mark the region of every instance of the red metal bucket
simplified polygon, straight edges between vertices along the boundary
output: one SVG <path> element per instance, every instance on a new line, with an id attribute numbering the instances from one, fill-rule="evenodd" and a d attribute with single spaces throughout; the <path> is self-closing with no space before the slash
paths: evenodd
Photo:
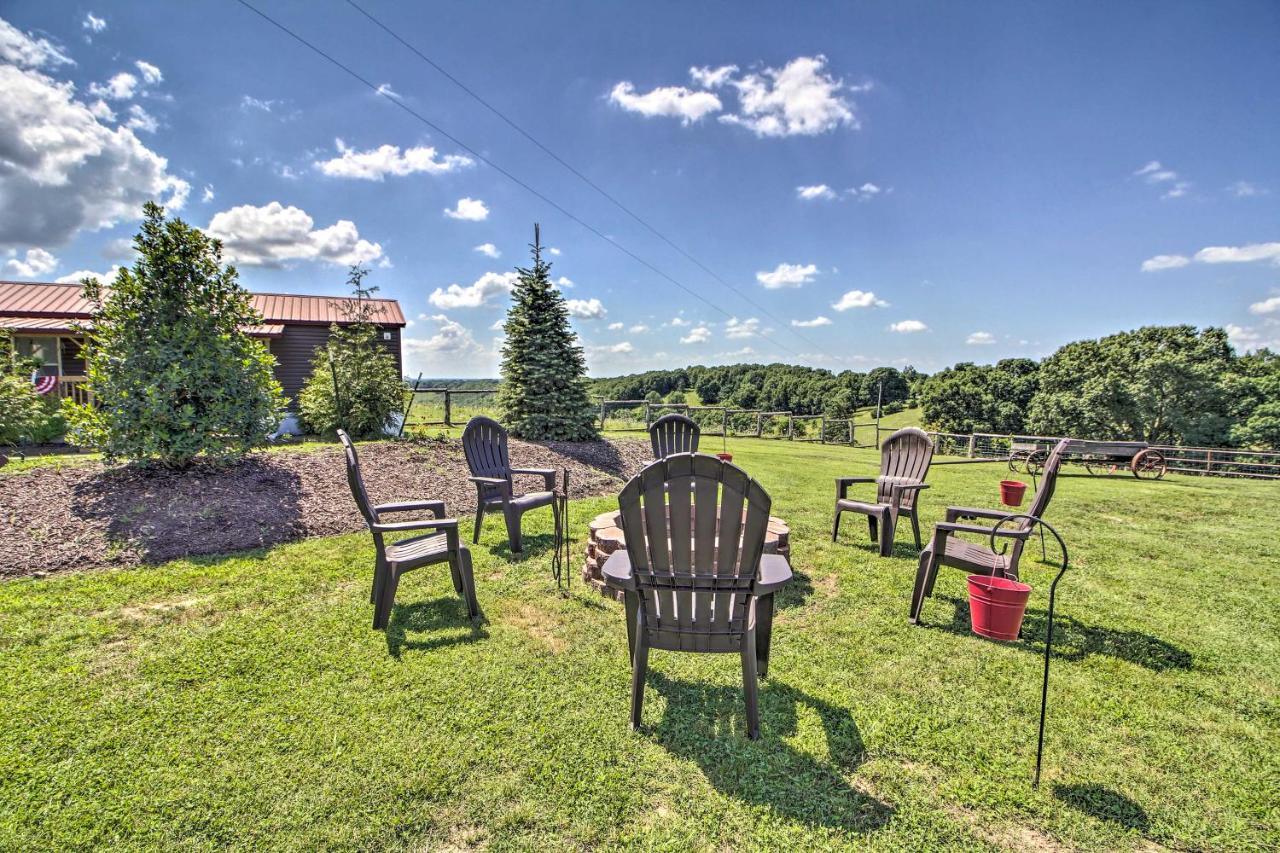
<path id="1" fill-rule="evenodd" d="M 721 460 L 727 462 L 731 462 L 734 456 L 730 453 L 717 453 L 716 456 Z"/>
<path id="2" fill-rule="evenodd" d="M 1001 503 L 1007 506 L 1020 506 L 1023 501 L 1027 485 L 1021 481 L 1003 480 L 1000 483 L 1000 497 Z"/>
<path id="3" fill-rule="evenodd" d="M 1031 589 L 1029 585 L 1003 577 L 976 574 L 968 576 L 971 628 L 978 635 L 997 640 L 1017 640 Z"/>

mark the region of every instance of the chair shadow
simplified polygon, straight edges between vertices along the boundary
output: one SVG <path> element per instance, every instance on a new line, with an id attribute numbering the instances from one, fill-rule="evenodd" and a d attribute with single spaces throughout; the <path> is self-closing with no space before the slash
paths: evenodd
<path id="1" fill-rule="evenodd" d="M 605 472 L 624 479 L 628 477 L 627 463 L 617 449 L 611 442 L 600 440 L 588 442 L 564 442 L 558 441 L 532 442 L 542 446 L 555 453 L 569 458 L 580 464 L 599 469 Z"/>
<path id="2" fill-rule="evenodd" d="M 644 726 L 669 753 L 695 761 L 711 784 L 722 793 L 744 803 L 768 807 L 782 817 L 808 824 L 868 833 L 885 827 L 895 811 L 890 805 L 851 786 L 844 777 L 865 761 L 866 751 L 857 725 L 851 713 L 773 679 L 762 682 L 759 696 L 763 735 L 757 743 L 745 740 L 745 710 L 742 689 L 673 679 L 650 669 L 647 684 L 667 698 L 664 716 L 656 727 Z M 819 715 L 830 760 L 824 761 L 788 745 L 782 738 L 798 731 L 801 706 Z"/>
<path id="3" fill-rule="evenodd" d="M 1054 797 L 1089 815 L 1145 834 L 1150 828 L 1149 817 L 1143 808 L 1132 799 L 1106 786 L 1091 783 L 1087 784 L 1055 785 L 1053 789 Z"/>
<path id="4" fill-rule="evenodd" d="M 808 601 L 814 590 L 811 578 L 805 573 L 796 569 L 793 564 L 792 569 L 793 573 L 792 580 L 774 593 L 775 609 L 780 610 L 803 606 Z"/>
<path id="5" fill-rule="evenodd" d="M 455 596 L 449 596 L 428 601 L 394 605 L 385 632 L 388 651 L 391 657 L 399 659 L 405 650 L 424 651 L 456 645 L 473 643 L 485 639 L 489 636 L 483 625 L 473 625 L 467 615 L 465 603 Z M 408 639 L 408 633 L 436 632 L 450 628 L 460 629 L 444 635 L 421 640 Z"/>
<path id="6" fill-rule="evenodd" d="M 502 541 L 492 547 L 491 552 L 505 559 L 517 562 L 523 562 L 535 557 L 549 556 L 553 553 L 555 538 L 553 533 L 543 533 L 539 534 L 522 536 L 523 551 L 518 554 L 512 553 L 509 541 L 504 537 Z"/>
<path id="7" fill-rule="evenodd" d="M 1189 670 L 1193 664 L 1193 656 L 1184 649 L 1146 633 L 1127 630 L 1118 630 L 1083 623 L 1073 617 L 1055 614 L 1053 654 L 1055 658 L 1075 662 L 1091 655 L 1105 655 L 1130 662 L 1154 671 Z M 1042 654 L 1047 635 L 1047 610 L 1027 608 L 1019 639 L 1007 645 L 1038 655 Z M 935 596 L 953 605 L 953 614 L 949 623 L 928 623 L 922 619 L 921 624 L 956 634 L 971 635 L 969 601 L 964 597 Z"/>

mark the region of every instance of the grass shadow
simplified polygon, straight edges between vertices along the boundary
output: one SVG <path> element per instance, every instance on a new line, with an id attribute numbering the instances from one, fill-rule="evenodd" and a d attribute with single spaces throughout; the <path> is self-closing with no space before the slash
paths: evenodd
<path id="1" fill-rule="evenodd" d="M 1145 834 L 1149 830 L 1150 822 L 1146 811 L 1134 800 L 1106 786 L 1090 784 L 1054 785 L 1053 797 L 1089 815 Z"/>
<path id="2" fill-rule="evenodd" d="M 695 761 L 711 784 L 722 793 L 744 803 L 767 808 L 791 821 L 858 832 L 874 831 L 886 826 L 894 811 L 890 805 L 850 785 L 844 778 L 864 761 L 867 754 L 857 725 L 850 712 L 775 680 L 762 682 L 759 696 L 763 737 L 754 743 L 745 739 L 745 712 L 742 689 L 672 679 L 651 669 L 647 682 L 667 699 L 664 716 L 652 731 L 657 741 L 672 754 Z M 798 733 L 802 712 L 817 714 L 825 736 L 827 759 L 796 749 L 782 738 Z"/>
<path id="3" fill-rule="evenodd" d="M 554 550 L 555 537 L 553 533 L 543 533 L 532 535 L 522 535 L 523 551 L 517 554 L 511 550 L 510 543 L 505 537 L 491 548 L 491 553 L 513 562 L 524 562 L 534 557 L 551 556 Z"/>
<path id="4" fill-rule="evenodd" d="M 424 651 L 455 645 L 473 643 L 487 638 L 488 634 L 482 625 L 473 625 L 466 612 L 466 605 L 459 598 L 450 596 L 429 601 L 394 605 L 385 631 L 388 653 L 394 658 L 399 659 L 405 650 Z M 444 635 L 420 640 L 409 639 L 409 633 L 437 632 L 449 628 L 460 629 Z"/>
<path id="5" fill-rule="evenodd" d="M 808 600 L 815 589 L 809 575 L 792 567 L 793 575 L 791 581 L 779 590 L 774 593 L 775 608 L 779 610 L 803 606 Z"/>
<path id="6" fill-rule="evenodd" d="M 1054 657 L 1069 661 L 1079 661 L 1091 655 L 1104 655 L 1127 661 L 1154 671 L 1189 670 L 1193 665 L 1193 656 L 1186 650 L 1144 632 L 1114 629 L 1083 623 L 1072 617 L 1056 613 L 1054 621 Z M 1047 610 L 1027 608 L 1019 639 L 1007 645 L 1038 655 L 1042 654 L 1047 635 Z M 953 615 L 949 623 L 929 623 L 922 619 L 921 624 L 959 635 L 971 635 L 968 598 L 941 596 L 942 600 L 953 605 Z"/>

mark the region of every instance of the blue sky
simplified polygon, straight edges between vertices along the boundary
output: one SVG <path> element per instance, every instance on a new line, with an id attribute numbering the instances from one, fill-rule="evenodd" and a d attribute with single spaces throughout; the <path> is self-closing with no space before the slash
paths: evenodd
<path id="1" fill-rule="evenodd" d="M 338 294 L 353 259 L 414 319 L 406 337 L 407 370 L 434 376 L 493 376 L 512 266 L 526 262 L 533 221 L 540 221 L 594 375 L 704 363 L 783 360 L 839 369 L 910 363 L 928 372 L 958 361 L 1046 355 L 1062 343 L 1150 323 L 1225 325 L 1241 350 L 1280 342 L 1280 3 L 792 4 L 669 3 L 411 4 L 358 0 L 363 7 L 722 278 L 735 293 L 621 211 L 344 2 L 251 2 L 385 91 L 375 93 L 236 2 L 52 3 L 8 0 L 0 13 L 0 270 L 5 278 L 43 280 L 109 271 L 124 261 L 143 199 L 161 197 L 181 217 L 222 236 L 249 289 Z M 706 300 L 702 302 L 517 185 L 480 157 L 506 170 Z M 471 153 L 401 110 L 397 99 L 478 153 Z"/>

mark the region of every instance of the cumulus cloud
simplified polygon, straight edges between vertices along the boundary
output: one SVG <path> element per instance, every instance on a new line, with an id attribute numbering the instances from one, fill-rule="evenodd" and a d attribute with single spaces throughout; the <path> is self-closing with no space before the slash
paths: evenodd
<path id="1" fill-rule="evenodd" d="M 757 281 L 768 289 L 776 289 L 801 286 L 812 281 L 819 272 L 815 264 L 802 264 L 780 263 L 773 271 L 758 271 L 756 275 Z"/>
<path id="2" fill-rule="evenodd" d="M 833 309 L 841 312 L 853 309 L 872 307 L 887 307 L 888 303 L 884 300 L 879 298 L 872 292 L 854 289 L 844 293 L 838 301 L 832 304 Z"/>
<path id="3" fill-rule="evenodd" d="M 277 267 L 290 261 L 313 260 L 342 265 L 372 262 L 384 257 L 380 244 L 362 239 L 354 223 L 348 220 L 341 220 L 323 229 L 315 229 L 313 218 L 302 209 L 273 201 L 264 206 L 242 205 L 214 214 L 206 230 L 210 235 L 222 240 L 227 261 L 243 265 Z"/>
<path id="4" fill-rule="evenodd" d="M 269 113 L 273 112 L 275 107 L 279 105 L 280 101 L 272 99 L 259 99 L 245 94 L 241 99 L 240 106 L 242 111 L 252 111 L 254 110 Z"/>
<path id="5" fill-rule="evenodd" d="M 691 67 L 689 71 L 690 77 L 698 86 L 708 89 L 718 88 L 726 84 L 739 69 L 737 65 L 725 65 L 713 69 L 709 66 L 699 67 Z"/>
<path id="6" fill-rule="evenodd" d="M 644 94 L 637 94 L 634 85 L 628 81 L 622 81 L 615 85 L 610 94 L 610 101 L 628 111 L 638 113 L 647 117 L 664 116 L 680 118 L 682 126 L 700 120 L 707 115 L 721 110 L 722 104 L 717 96 L 709 92 L 693 91 L 682 86 L 658 87 Z"/>
<path id="7" fill-rule="evenodd" d="M 143 132 L 150 133 L 155 133 L 159 127 L 158 121 L 151 115 L 139 104 L 132 104 L 129 109 L 129 117 L 126 123 L 127 127 Z"/>
<path id="8" fill-rule="evenodd" d="M 594 298 L 588 299 L 570 299 L 566 301 L 566 306 L 570 315 L 578 319 L 600 320 L 608 313 L 598 298 Z"/>
<path id="9" fill-rule="evenodd" d="M 1262 260 L 1270 260 L 1274 263 L 1280 264 L 1280 242 L 1249 244 L 1237 247 L 1225 246 L 1215 246 L 1203 248 L 1195 254 L 1194 258 L 1197 262 L 1210 263 L 1244 263 Z"/>
<path id="10" fill-rule="evenodd" d="M 404 338 L 403 345 L 406 353 L 410 355 L 441 356 L 455 357 L 476 355 L 484 353 L 484 348 L 476 342 L 470 330 L 442 313 L 435 315 L 422 315 L 419 319 L 428 320 L 437 324 L 437 333 L 427 338 Z"/>
<path id="11" fill-rule="evenodd" d="M 482 221 L 487 219 L 490 211 L 482 200 L 465 197 L 458 200 L 454 208 L 444 210 L 445 215 L 449 218 L 470 221 Z"/>
<path id="12" fill-rule="evenodd" d="M 616 321 L 611 323 L 607 325 L 608 330 L 613 331 L 619 331 L 623 329 L 625 325 L 622 321 Z"/>
<path id="13" fill-rule="evenodd" d="M 25 68 L 36 68 L 66 64 L 74 64 L 73 60 L 60 48 L 44 38 L 38 38 L 29 33 L 24 33 L 0 17 L 0 60 Z"/>
<path id="14" fill-rule="evenodd" d="M 111 285 L 122 267 L 114 264 L 109 270 L 103 273 L 85 269 L 73 272 L 55 279 L 55 283 L 72 284 L 78 284 L 87 278 L 96 280 L 101 285 Z"/>
<path id="15" fill-rule="evenodd" d="M 211 185 L 206 184 L 203 189 L 201 201 L 207 203 L 215 199 L 215 194 Z"/>
<path id="16" fill-rule="evenodd" d="M 144 83 L 148 85 L 154 85 L 163 81 L 163 75 L 158 67 L 146 61 L 139 60 L 135 62 L 135 66 L 142 75 Z"/>
<path id="17" fill-rule="evenodd" d="M 93 33 L 99 33 L 105 30 L 107 26 L 105 19 L 95 16 L 92 12 L 88 12 L 82 22 L 83 29 Z"/>
<path id="18" fill-rule="evenodd" d="M 550 247 L 547 251 L 554 256 L 558 256 L 562 254 L 561 250 L 556 247 Z"/>
<path id="19" fill-rule="evenodd" d="M 759 333 L 760 325 L 760 320 L 757 318 L 749 318 L 741 321 L 736 317 L 732 317 L 725 325 L 725 333 L 727 338 L 734 339 L 749 338 L 754 336 Z"/>
<path id="20" fill-rule="evenodd" d="M 889 331 L 896 333 L 906 334 L 922 332 L 928 329 L 927 325 L 920 321 L 912 319 L 908 319 L 893 323 L 888 328 Z"/>
<path id="21" fill-rule="evenodd" d="M 634 352 L 634 346 L 629 341 L 622 341 L 608 345 L 600 345 L 590 346 L 585 349 L 592 353 L 622 354 Z"/>
<path id="22" fill-rule="evenodd" d="M 28 249 L 23 257 L 12 257 L 7 260 L 4 268 L 7 273 L 26 279 L 34 279 L 45 275 L 55 269 L 59 262 L 55 256 L 46 250 L 37 247 Z"/>
<path id="23" fill-rule="evenodd" d="M 1178 198 L 1186 195 L 1192 184 L 1188 181 L 1180 180 L 1177 172 L 1162 165 L 1160 161 L 1152 160 L 1134 172 L 1134 176 L 1142 178 L 1146 183 L 1153 185 L 1163 185 L 1169 187 L 1160 197 L 1164 199 Z"/>
<path id="24" fill-rule="evenodd" d="M 1263 315 L 1280 313 L 1280 296 L 1274 296 L 1267 299 L 1254 303 L 1249 306 L 1250 313 L 1257 315 Z"/>
<path id="25" fill-rule="evenodd" d="M 473 247 L 473 250 L 493 259 L 499 258 L 501 254 L 494 243 L 484 243 Z"/>
<path id="26" fill-rule="evenodd" d="M 681 343 L 686 344 L 699 344 L 707 342 L 711 336 L 711 331 L 709 327 L 704 324 L 700 324 L 696 327 L 692 328 L 688 334 L 680 339 Z"/>
<path id="27" fill-rule="evenodd" d="M 796 187 L 797 197 L 803 200 L 830 200 L 836 198 L 837 194 L 831 187 L 825 184 L 817 184 L 819 185 L 799 186 Z"/>
<path id="28" fill-rule="evenodd" d="M 1150 272 L 1183 267 L 1190 263 L 1190 259 L 1182 255 L 1158 255 L 1144 261 L 1141 266 L 1142 272 Z"/>
<path id="29" fill-rule="evenodd" d="M 971 345 L 987 345 L 994 344 L 996 340 L 994 335 L 988 332 L 982 331 L 977 331 L 970 334 L 966 340 L 966 344 Z"/>
<path id="30" fill-rule="evenodd" d="M 139 82 L 136 76 L 127 72 L 119 72 L 103 84 L 92 83 L 89 88 L 89 93 L 94 96 L 114 100 L 127 100 L 132 98 L 138 90 Z"/>
<path id="31" fill-rule="evenodd" d="M 669 325 L 676 328 L 689 326 L 691 322 L 679 316 L 676 316 L 669 321 Z"/>
<path id="32" fill-rule="evenodd" d="M 571 289 L 575 287 L 575 284 L 572 280 L 565 276 L 560 276 L 554 283 L 559 289 Z"/>
<path id="33" fill-rule="evenodd" d="M 846 192 L 852 197 L 864 202 L 869 201 L 884 192 L 886 191 L 876 184 L 869 182 L 864 182 L 860 187 L 850 187 Z"/>
<path id="34" fill-rule="evenodd" d="M 382 181 L 387 175 L 402 176 L 420 172 L 434 175 L 448 173 L 473 165 L 474 161 L 468 157 L 460 155 L 445 155 L 437 158 L 437 150 L 430 146 L 418 146 L 402 150 L 397 146 L 387 144 L 365 151 L 358 151 L 348 146 L 339 138 L 334 141 L 339 157 L 313 163 L 314 168 L 329 176 L 376 181 Z"/>
<path id="35" fill-rule="evenodd" d="M 1227 191 L 1238 198 L 1254 197 L 1268 194 L 1268 191 L 1250 182 L 1241 180 L 1235 182 L 1227 187 Z"/>
<path id="36" fill-rule="evenodd" d="M 812 57 L 797 57 L 780 69 L 770 68 L 730 81 L 739 94 L 739 113 L 719 116 L 719 121 L 747 127 L 759 137 L 781 137 L 797 135 L 815 135 L 833 130 L 843 125 L 855 128 L 859 126 L 851 102 L 843 95 L 844 91 L 861 91 L 866 87 L 852 87 L 825 72 L 826 56 L 819 55 Z"/>
<path id="37" fill-rule="evenodd" d="M 828 318 L 820 315 L 810 320 L 790 320 L 791 326 L 799 328 L 811 328 L 831 325 L 832 321 Z"/>
<path id="38" fill-rule="evenodd" d="M 431 293 L 428 299 L 432 305 L 444 309 L 480 307 L 496 296 L 508 294 L 514 286 L 518 277 L 515 272 L 498 273 L 494 272 L 487 272 L 470 285 L 464 287 L 454 283 L 444 289 L 438 288 Z"/>
<path id="39" fill-rule="evenodd" d="M 109 127 L 103 123 L 104 113 L 75 98 L 74 85 L 54 79 L 37 70 L 18 68 L 18 63 L 59 63 L 39 41 L 33 41 L 0 20 L 0 54 L 14 63 L 0 65 L 0 150 L 0 247 L 61 245 L 82 229 L 97 229 L 138 218 L 143 202 L 154 198 L 174 211 L 185 205 L 190 184 L 168 172 L 168 161 L 143 145 L 130 127 Z"/>
<path id="40" fill-rule="evenodd" d="M 1247 352 L 1264 348 L 1273 350 L 1280 349 L 1280 334 L 1275 337 L 1271 337 L 1255 328 L 1242 326 L 1228 323 L 1225 327 L 1229 341 L 1234 347 L 1242 352 Z M 1270 328 L 1272 332 L 1277 332 L 1273 324 Z"/>
<path id="41" fill-rule="evenodd" d="M 631 326 L 628 331 L 633 334 L 641 334 L 649 331 L 649 326 L 643 323 L 639 323 Z"/>

